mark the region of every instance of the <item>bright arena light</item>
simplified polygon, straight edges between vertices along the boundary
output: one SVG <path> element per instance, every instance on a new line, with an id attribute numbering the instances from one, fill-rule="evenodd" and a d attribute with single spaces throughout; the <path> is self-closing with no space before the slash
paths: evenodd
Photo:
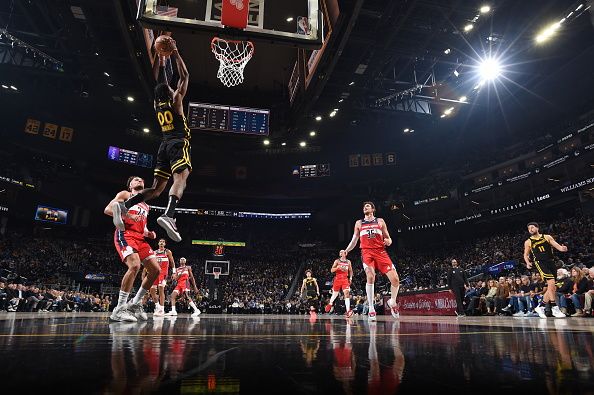
<path id="1" fill-rule="evenodd" d="M 487 58 L 482 61 L 479 66 L 479 70 L 480 76 L 482 81 L 490 81 L 495 79 L 501 75 L 501 66 L 497 60 L 492 58 Z"/>
<path id="2" fill-rule="evenodd" d="M 320 116 L 316 116 L 315 119 L 317 121 L 321 121 L 322 119 L 322 117 Z"/>
<path id="3" fill-rule="evenodd" d="M 306 142 L 304 141 L 302 141 L 299 143 L 300 147 L 305 147 L 306 146 Z"/>
<path id="4" fill-rule="evenodd" d="M 467 102 L 467 97 L 465 96 L 461 96 L 459 99 L 460 102 Z"/>
<path id="5" fill-rule="evenodd" d="M 143 128 L 143 132 L 145 133 L 149 133 L 150 131 L 150 129 L 148 128 Z"/>
<path id="6" fill-rule="evenodd" d="M 552 24 L 544 29 L 536 36 L 535 41 L 538 43 L 542 43 L 546 41 L 552 37 L 554 35 L 561 25 L 561 23 L 557 22 L 553 24 Z"/>
<path id="7" fill-rule="evenodd" d="M 471 31 L 474 27 L 474 25 L 472 24 L 466 24 L 468 25 L 464 26 L 464 31 L 467 32 Z"/>
<path id="8" fill-rule="evenodd" d="M 265 139 L 263 142 L 264 145 L 267 146 L 271 143 L 270 142 L 268 139 Z"/>
<path id="9" fill-rule="evenodd" d="M 480 9 L 481 14 L 486 14 L 486 13 L 490 12 L 491 9 L 489 5 L 483 5 Z"/>
<path id="10" fill-rule="evenodd" d="M 316 131 L 310 131 L 309 135 L 312 137 L 316 136 Z"/>

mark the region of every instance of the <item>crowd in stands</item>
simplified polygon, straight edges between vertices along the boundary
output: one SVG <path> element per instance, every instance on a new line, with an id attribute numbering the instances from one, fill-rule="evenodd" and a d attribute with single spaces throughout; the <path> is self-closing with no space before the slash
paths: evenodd
<path id="1" fill-rule="evenodd" d="M 402 293 L 446 287 L 446 275 L 450 259 L 456 258 L 472 281 L 465 299 L 466 314 L 531 314 L 543 292 L 543 287 L 533 273 L 529 273 L 523 264 L 523 241 L 528 237 L 525 231 L 495 234 L 440 249 L 389 249 L 400 276 Z M 68 310 L 101 311 L 109 308 L 103 301 L 113 295 L 113 291 L 103 292 L 97 288 L 80 293 L 80 283 L 75 285 L 69 276 L 72 272 L 95 273 L 113 273 L 117 282 L 125 270 L 110 245 L 90 242 L 34 237 L 11 233 L 0 239 L 0 277 L 7 277 L 6 273 L 18 273 L 18 276 L 2 283 L 2 294 L 21 292 L 17 303 L 9 303 L 14 297 L 5 296 L 0 309 L 16 309 L 20 311 Z M 305 269 L 311 269 L 319 284 L 321 306 L 329 298 L 333 274 L 329 272 L 333 262 L 338 256 L 338 249 L 326 245 L 313 247 L 308 243 L 291 242 L 287 243 L 255 237 L 248 248 L 230 250 L 225 258 L 231 261 L 230 276 L 222 276 L 223 310 L 232 313 L 304 313 L 308 310 L 300 294 L 300 285 Z M 541 233 L 553 235 L 561 243 L 570 247 L 567 253 L 557 254 L 560 276 L 558 305 L 565 314 L 588 314 L 587 297 L 592 286 L 592 275 L 586 270 L 594 265 L 594 222 L 591 216 L 577 216 L 555 221 L 541 228 Z M 201 309 L 207 308 L 209 301 L 208 280 L 203 271 L 204 260 L 210 256 L 211 251 L 173 247 L 176 260 L 184 255 L 193 267 L 199 290 L 196 298 Z M 362 313 L 368 308 L 365 296 L 365 278 L 358 251 L 354 250 L 349 256 L 353 263 L 352 304 L 356 312 Z M 503 282 L 486 274 L 485 267 L 504 261 L 515 261 L 514 269 L 502 272 Z M 376 292 L 380 295 L 390 293 L 387 277 L 379 275 L 376 281 Z M 530 275 L 527 284 L 524 275 Z M 115 289 L 120 284 L 113 282 Z"/>

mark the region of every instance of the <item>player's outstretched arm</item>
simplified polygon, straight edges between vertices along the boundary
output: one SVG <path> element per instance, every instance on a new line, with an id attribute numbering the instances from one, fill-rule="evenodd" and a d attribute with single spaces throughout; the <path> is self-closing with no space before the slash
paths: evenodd
<path id="1" fill-rule="evenodd" d="M 111 207 L 114 202 L 123 201 L 127 200 L 129 196 L 130 193 L 127 191 L 120 191 L 114 198 L 113 200 L 108 203 L 104 210 L 104 213 L 109 216 L 113 216 L 113 212 Z"/>
<path id="2" fill-rule="evenodd" d="M 353 236 L 350 243 L 349 244 L 345 249 L 347 255 L 352 249 L 356 247 L 361 227 L 361 221 L 359 220 L 355 223 Z"/>
<path id="3" fill-rule="evenodd" d="M 528 269 L 531 269 L 532 265 L 531 261 L 530 260 L 530 254 L 531 244 L 529 240 L 526 240 L 524 244 L 524 260 Z"/>
<path id="4" fill-rule="evenodd" d="M 384 220 L 380 218 L 378 218 L 378 221 L 381 225 L 380 224 L 383 236 L 385 246 L 389 246 L 392 244 L 392 240 L 387 228 L 387 226 Z"/>
<path id="5" fill-rule="evenodd" d="M 563 245 L 561 245 L 555 241 L 553 237 L 549 235 L 544 235 L 545 239 L 556 249 L 561 252 L 567 252 L 568 250 L 567 246 Z"/>
<path id="6" fill-rule="evenodd" d="M 179 99 L 180 104 L 186 94 L 189 81 L 189 73 L 185 64 L 177 48 L 173 52 L 173 54 L 176 58 L 176 62 L 179 78 L 177 88 L 174 94 L 174 101 L 178 103 L 178 100 L 175 100 L 177 95 Z"/>

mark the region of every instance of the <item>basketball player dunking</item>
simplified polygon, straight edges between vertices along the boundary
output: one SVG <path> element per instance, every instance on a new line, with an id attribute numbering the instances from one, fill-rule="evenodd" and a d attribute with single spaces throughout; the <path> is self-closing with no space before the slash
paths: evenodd
<path id="1" fill-rule="evenodd" d="M 334 301 L 338 296 L 340 291 L 343 290 L 344 294 L 346 311 L 346 317 L 349 318 L 354 314 L 350 307 L 350 284 L 352 281 L 352 274 L 353 276 L 352 266 L 350 260 L 346 259 L 346 251 L 342 249 L 339 253 L 339 259 L 335 260 L 331 268 L 331 272 L 336 274 L 333 282 L 331 299 L 325 308 L 325 312 L 329 313 L 333 306 Z"/>
<path id="2" fill-rule="evenodd" d="M 149 244 L 145 240 L 145 238 L 156 239 L 156 233 L 147 230 L 147 220 L 149 209 L 147 203 L 138 203 L 131 207 L 122 219 L 124 223 L 124 230 L 115 229 L 114 243 L 121 260 L 127 265 L 128 269 L 122 279 L 117 306 L 113 311 L 110 318 L 115 321 L 135 321 L 139 319 L 146 320 L 147 317 L 142 308 L 142 299 L 160 273 L 160 268 L 153 251 Z M 116 202 L 123 202 L 144 189 L 144 180 L 139 177 L 129 177 L 127 184 L 128 190 L 119 192 L 111 202 L 105 207 L 104 214 L 113 216 L 112 208 Z M 127 303 L 128 297 L 140 268 L 141 263 L 147 271 L 147 275 L 143 280 L 140 288 L 130 304 Z"/>
<path id="3" fill-rule="evenodd" d="M 165 248 L 166 244 L 166 239 L 160 239 L 158 243 L 158 250 L 155 251 L 156 258 L 160 265 L 160 274 L 153 284 L 150 290 L 152 299 L 155 300 L 156 306 L 154 316 L 164 316 L 165 290 L 170 264 L 172 267 L 172 271 L 175 272 L 175 262 L 172 253 L 169 249 Z M 157 287 L 158 289 L 158 300 L 157 297 Z"/>
<path id="4" fill-rule="evenodd" d="M 363 212 L 365 216 L 363 220 L 357 220 L 354 229 L 353 237 L 346 249 L 347 254 L 356 247 L 359 238 L 362 256 L 362 260 L 366 276 L 366 292 L 369 305 L 369 311 L 368 316 L 369 320 L 376 320 L 376 313 L 374 307 L 374 287 L 376 272 L 378 270 L 387 276 L 391 284 L 391 297 L 388 302 L 393 317 L 398 318 L 399 314 L 396 300 L 399 288 L 399 277 L 391 260 L 385 248 L 393 243 L 390 236 L 385 222 L 383 219 L 375 217 L 375 205 L 368 201 L 363 203 Z"/>
<path id="5" fill-rule="evenodd" d="M 176 242 L 182 241 L 174 219 L 175 209 L 185 190 L 187 179 L 192 169 L 190 154 L 190 133 L 183 110 L 183 99 L 186 94 L 189 81 L 189 74 L 185 64 L 176 47 L 172 55 L 176 60 L 179 79 L 176 90 L 171 89 L 166 79 L 165 72 L 165 58 L 160 56 L 158 62 L 155 58 L 154 64 L 160 66 L 155 73 L 158 83 L 155 88 L 155 97 L 154 106 L 157 118 L 160 125 L 163 138 L 157 154 L 157 159 L 152 187 L 143 190 L 124 202 L 115 202 L 112 208 L 114 224 L 120 231 L 124 229 L 122 218 L 131 207 L 139 203 L 156 198 L 162 193 L 168 182 L 169 178 L 173 175 L 173 184 L 169 191 L 169 200 L 164 214 L 157 219 L 157 223 L 166 230 L 169 237 Z"/>
<path id="6" fill-rule="evenodd" d="M 193 311 L 191 315 L 192 318 L 198 317 L 202 312 L 197 307 L 190 295 L 189 281 L 191 280 L 194 291 L 198 294 L 198 289 L 190 266 L 186 265 L 186 258 L 181 257 L 179 263 L 179 267 L 176 268 L 172 277 L 177 280 L 177 284 L 171 295 L 171 311 L 164 315 L 169 316 L 177 316 L 176 307 L 177 295 L 185 295 L 189 302 L 189 304 Z"/>
<path id="7" fill-rule="evenodd" d="M 555 283 L 556 273 L 556 267 L 554 261 L 553 248 L 561 252 L 567 252 L 568 248 L 564 245 L 559 244 L 549 235 L 543 235 L 539 233 L 539 225 L 535 222 L 530 222 L 527 226 L 530 237 L 524 242 L 524 258 L 527 268 L 531 269 L 533 262 L 544 281 L 546 281 L 547 288 L 543 298 L 546 307 L 539 306 L 535 310 L 541 318 L 552 317 L 565 317 L 556 304 L 556 287 Z"/>

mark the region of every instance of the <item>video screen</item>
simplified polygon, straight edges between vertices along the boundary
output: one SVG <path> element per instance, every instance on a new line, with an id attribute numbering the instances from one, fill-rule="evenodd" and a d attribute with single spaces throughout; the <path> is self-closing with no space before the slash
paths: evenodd
<path id="1" fill-rule="evenodd" d="M 35 216 L 35 220 L 45 222 L 60 224 L 66 224 L 67 220 L 68 211 L 64 209 L 60 209 L 41 205 L 38 205 Z"/>

